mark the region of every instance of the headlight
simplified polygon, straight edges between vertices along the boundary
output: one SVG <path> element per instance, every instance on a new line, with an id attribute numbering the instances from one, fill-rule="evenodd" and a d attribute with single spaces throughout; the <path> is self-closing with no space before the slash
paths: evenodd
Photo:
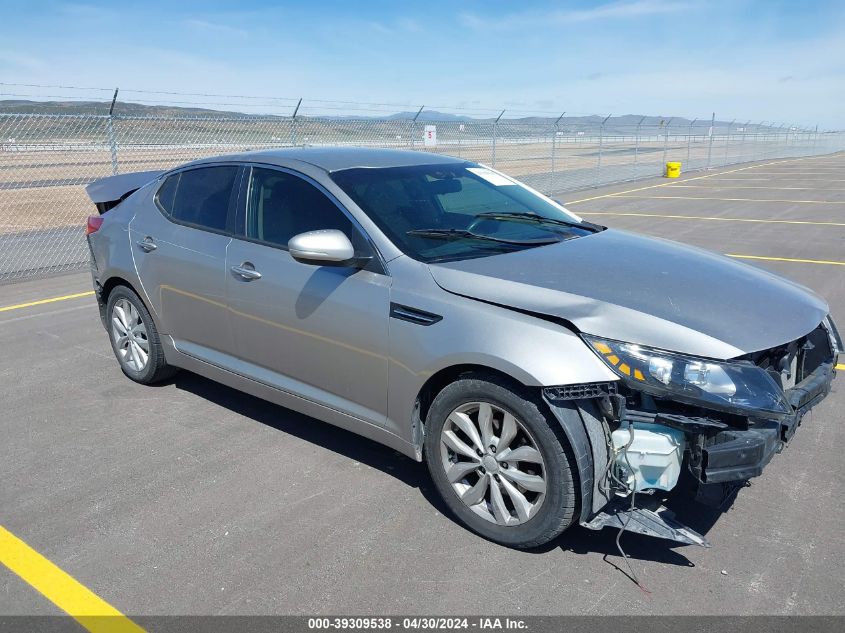
<path id="1" fill-rule="evenodd" d="M 790 413 L 791 409 L 785 399 L 783 391 L 766 371 L 750 363 L 740 362 L 720 362 L 688 356 L 627 343 L 584 335 L 584 339 L 606 364 L 631 387 L 657 395 L 706 407 L 731 411 L 741 409 L 751 413 L 764 411 L 780 415 Z"/>

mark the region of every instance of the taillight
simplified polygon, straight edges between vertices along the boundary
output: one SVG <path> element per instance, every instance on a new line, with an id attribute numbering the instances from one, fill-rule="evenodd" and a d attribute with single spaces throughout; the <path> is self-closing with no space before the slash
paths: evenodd
<path id="1" fill-rule="evenodd" d="M 87 217 L 86 236 L 91 234 L 99 230 L 103 222 L 104 218 L 98 215 L 91 215 Z"/>

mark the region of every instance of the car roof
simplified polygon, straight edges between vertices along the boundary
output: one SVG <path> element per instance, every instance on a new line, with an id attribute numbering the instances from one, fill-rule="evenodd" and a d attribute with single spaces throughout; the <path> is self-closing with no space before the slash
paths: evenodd
<path id="1" fill-rule="evenodd" d="M 326 147 L 307 147 L 261 150 L 201 159 L 189 164 L 204 164 L 216 162 L 245 161 L 288 166 L 293 162 L 307 163 L 329 172 L 355 168 L 380 168 L 424 165 L 465 163 L 465 160 L 445 155 L 417 151 L 359 147 Z"/>

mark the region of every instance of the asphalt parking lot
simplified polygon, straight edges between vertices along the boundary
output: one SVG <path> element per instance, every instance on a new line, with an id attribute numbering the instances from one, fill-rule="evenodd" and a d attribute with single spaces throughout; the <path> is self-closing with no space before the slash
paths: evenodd
<path id="1" fill-rule="evenodd" d="M 842 502 L 845 386 L 835 383 L 833 394 L 808 417 L 786 450 L 722 512 L 689 505 L 676 508 L 683 519 L 710 539 L 712 549 L 689 547 L 629 534 L 622 541 L 648 594 L 622 574 L 613 531 L 593 532 L 575 527 L 542 551 L 518 552 L 479 539 L 445 516 L 423 466 L 370 441 L 183 372 L 164 386 L 142 388 L 121 375 L 90 295 L 28 305 L 46 299 L 90 291 L 87 272 L 0 286 L 0 524 L 119 611 L 128 615 L 233 614 L 845 614 L 845 506 Z M 781 160 L 565 194 L 559 197 L 587 220 L 684 242 L 734 256 L 804 284 L 825 296 L 838 319 L 845 322 L 845 154 L 836 156 Z M 27 581 L 0 565 L 0 615 L 62 613 Z"/>

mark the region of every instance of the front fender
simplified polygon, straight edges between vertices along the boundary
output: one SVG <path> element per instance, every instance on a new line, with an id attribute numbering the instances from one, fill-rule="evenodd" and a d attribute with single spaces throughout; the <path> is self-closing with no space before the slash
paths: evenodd
<path id="1" fill-rule="evenodd" d="M 455 366 L 472 365 L 492 369 L 507 375 L 527 386 L 547 386 L 619 380 L 576 334 L 561 324 L 498 306 L 447 293 L 435 285 L 427 270 L 415 275 L 415 262 L 402 258 L 389 263 L 392 271 L 403 268 L 397 277 L 410 282 L 391 287 L 391 301 L 440 317 L 436 322 L 427 325 L 391 317 L 389 328 L 390 343 L 388 413 L 388 430 L 413 443 L 413 413 L 416 400 L 426 381 L 437 373 Z"/>

